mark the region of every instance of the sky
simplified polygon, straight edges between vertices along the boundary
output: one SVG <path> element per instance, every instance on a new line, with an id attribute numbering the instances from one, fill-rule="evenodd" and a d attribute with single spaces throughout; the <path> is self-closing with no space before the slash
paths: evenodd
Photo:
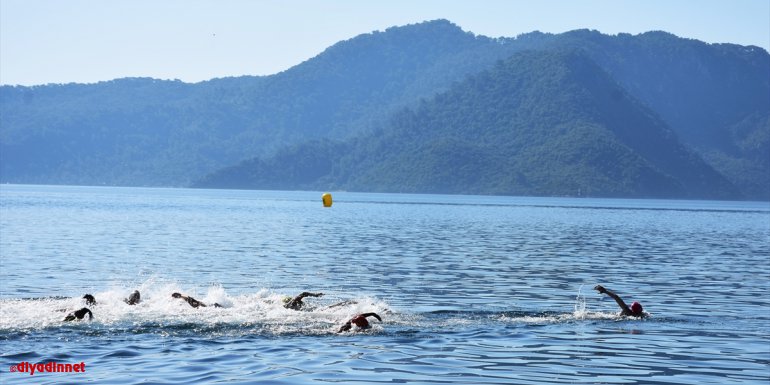
<path id="1" fill-rule="evenodd" d="M 126 77 L 147 77 L 197 82 L 219 77 L 274 74 L 314 57 L 333 44 L 365 33 L 429 20 L 446 19 L 475 34 L 493 37 L 512 37 L 532 31 L 559 33 L 582 28 L 594 29 L 606 34 L 628 33 L 635 34 L 661 29 L 679 36 L 711 43 L 729 43 L 758 46 L 770 51 L 770 0 L 393 0 L 0 0 L 0 85 L 36 85 L 54 83 L 91 83 Z"/>

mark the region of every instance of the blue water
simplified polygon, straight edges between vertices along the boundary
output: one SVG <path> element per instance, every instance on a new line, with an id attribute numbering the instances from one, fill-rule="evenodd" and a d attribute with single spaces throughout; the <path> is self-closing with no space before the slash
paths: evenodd
<path id="1" fill-rule="evenodd" d="M 309 383 L 538 384 L 768 384 L 770 372 L 770 203 L 746 202 L 674 201 L 334 193 L 334 207 L 322 208 L 319 192 L 285 192 L 1 185 L 0 191 L 0 384 L 78 383 L 121 384 L 233 383 L 305 384 Z M 629 301 L 640 301 L 651 316 L 643 320 L 619 318 L 615 302 L 591 289 L 601 283 Z M 11 373 L 11 364 L 48 362 L 85 363 L 86 373 Z M 360 312 L 376 312 L 384 319 L 365 332 L 335 333 L 343 322 Z M 95 294 L 92 322 L 62 323 L 66 313 L 84 306 L 83 293 Z M 280 299 L 307 290 L 324 292 L 324 297 L 306 299 L 307 311 L 284 310 Z M 225 307 L 195 309 L 169 295 L 176 291 Z M 144 302 L 130 307 L 121 301 L 137 288 Z M 348 300 L 357 302 L 332 308 L 326 306 Z"/>

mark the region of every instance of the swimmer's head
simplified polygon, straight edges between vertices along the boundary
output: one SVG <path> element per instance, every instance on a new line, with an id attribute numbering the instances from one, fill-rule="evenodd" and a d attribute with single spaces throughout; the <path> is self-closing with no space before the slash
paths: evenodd
<path id="1" fill-rule="evenodd" d="M 85 299 L 86 304 L 89 305 L 95 305 L 96 303 L 95 298 L 93 295 L 89 294 L 85 294 L 83 297 L 83 299 Z"/>
<path id="2" fill-rule="evenodd" d="M 643 309 L 642 305 L 638 302 L 633 302 L 630 308 L 631 311 L 634 316 L 638 316 L 642 314 L 643 313 Z"/>
<path id="3" fill-rule="evenodd" d="M 174 293 L 172 293 L 172 297 L 175 298 L 180 298 L 181 296 L 181 294 L 176 292 Z"/>
<path id="4" fill-rule="evenodd" d="M 126 301 L 129 305 L 133 305 L 138 304 L 141 300 L 140 294 L 138 290 L 135 290 L 129 297 Z"/>
<path id="5" fill-rule="evenodd" d="M 290 296 L 285 296 L 282 298 L 282 302 L 285 304 L 288 304 L 293 298 Z"/>

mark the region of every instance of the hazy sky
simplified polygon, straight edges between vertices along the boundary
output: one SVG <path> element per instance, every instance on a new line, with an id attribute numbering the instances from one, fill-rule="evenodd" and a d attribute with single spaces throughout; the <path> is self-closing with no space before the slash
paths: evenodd
<path id="1" fill-rule="evenodd" d="M 724 42 L 759 46 L 770 51 L 770 0 L 394 0 L 135 0 L 117 1 L 95 0 L 0 0 L 0 84 L 89 83 L 123 77 L 141 76 L 195 82 L 216 77 L 272 74 L 286 69 L 318 54 L 332 44 L 361 34 L 394 26 L 444 18 L 475 34 L 510 37 L 535 30 L 558 33 L 580 28 L 595 29 L 608 34 L 623 32 L 635 34 L 652 30 L 664 30 L 680 36 L 715 43 Z"/>

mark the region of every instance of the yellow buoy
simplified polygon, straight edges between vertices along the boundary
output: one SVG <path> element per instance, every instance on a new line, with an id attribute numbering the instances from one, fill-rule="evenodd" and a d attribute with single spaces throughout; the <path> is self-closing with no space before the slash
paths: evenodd
<path id="1" fill-rule="evenodd" d="M 332 201 L 332 195 L 329 193 L 325 193 L 322 195 L 322 199 L 324 207 L 331 207 L 333 202 Z"/>

